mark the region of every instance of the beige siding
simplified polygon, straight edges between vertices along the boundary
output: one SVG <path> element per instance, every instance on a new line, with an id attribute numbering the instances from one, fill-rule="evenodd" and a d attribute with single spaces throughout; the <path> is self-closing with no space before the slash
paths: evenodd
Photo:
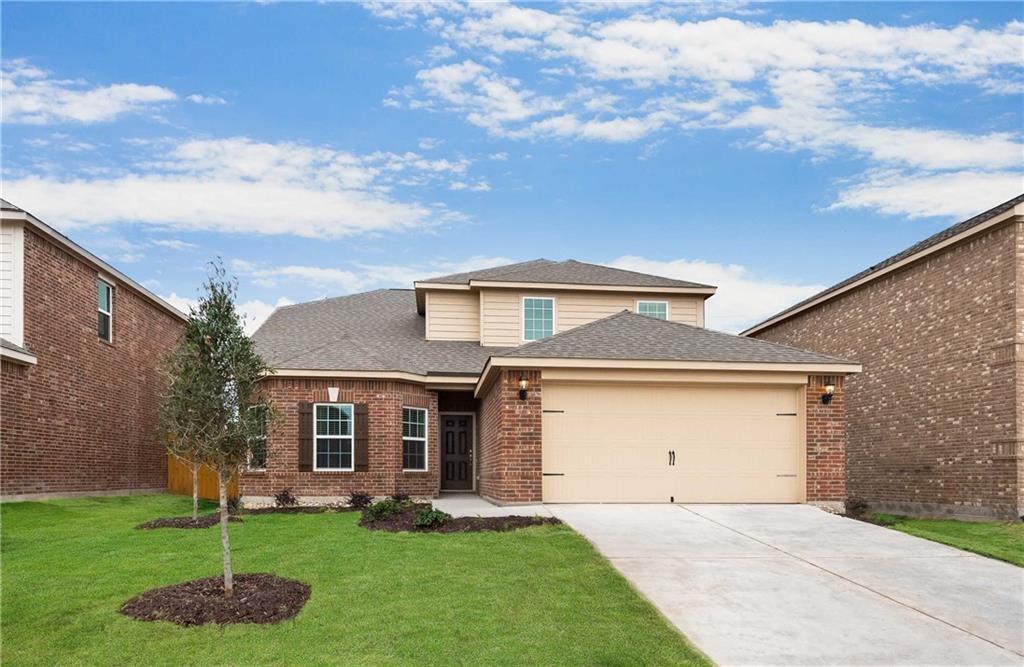
<path id="1" fill-rule="evenodd" d="M 426 316 L 427 329 L 426 336 L 428 340 L 449 340 L 480 341 L 480 310 L 478 293 L 464 291 L 431 291 L 426 294 L 427 318 Z"/>
<path id="2" fill-rule="evenodd" d="M 514 290 L 481 289 L 481 343 L 486 346 L 516 346 L 522 344 L 521 319 L 521 300 L 523 296 L 550 296 L 555 298 L 555 332 L 562 332 L 624 310 L 635 311 L 636 300 L 668 301 L 668 320 L 699 326 L 704 325 L 704 301 L 700 295 L 684 296 L 635 293 L 554 291 L 550 292 L 522 292 Z"/>

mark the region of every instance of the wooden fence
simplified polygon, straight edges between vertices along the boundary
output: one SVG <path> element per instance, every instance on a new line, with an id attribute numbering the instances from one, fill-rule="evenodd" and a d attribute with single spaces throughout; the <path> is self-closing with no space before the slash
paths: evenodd
<path id="1" fill-rule="evenodd" d="M 168 455 L 168 477 L 167 481 L 168 491 L 171 493 L 192 496 L 192 476 L 189 466 L 176 457 Z M 199 497 L 206 500 L 219 501 L 219 486 L 218 477 L 215 471 L 208 467 L 204 466 L 200 468 L 198 477 Z M 238 498 L 238 484 L 237 475 L 228 484 L 228 498 Z"/>

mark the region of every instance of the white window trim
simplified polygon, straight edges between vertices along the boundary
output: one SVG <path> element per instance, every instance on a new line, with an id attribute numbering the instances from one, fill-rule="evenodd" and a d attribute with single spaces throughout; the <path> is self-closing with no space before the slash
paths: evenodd
<path id="1" fill-rule="evenodd" d="M 665 300 L 639 299 L 635 301 L 635 313 L 640 315 L 640 304 L 665 304 L 666 321 L 670 321 L 671 318 L 670 305 L 669 301 Z"/>
<path id="2" fill-rule="evenodd" d="M 529 340 L 525 338 L 525 301 L 528 299 L 541 299 L 551 301 L 552 305 L 552 336 L 558 333 L 557 326 L 557 302 L 555 297 L 546 295 L 525 294 L 521 296 L 520 305 L 520 338 L 523 343 L 534 342 L 538 340 L 545 340 L 541 338 Z"/>
<path id="3" fill-rule="evenodd" d="M 312 415 L 313 455 L 313 470 L 323 472 L 354 472 L 355 460 L 355 444 L 356 420 L 354 408 L 354 404 L 350 403 L 339 403 L 323 402 L 313 404 Z M 327 406 L 349 406 L 351 414 L 351 436 L 318 436 L 316 428 L 317 424 L 317 407 L 322 405 Z M 333 468 L 335 467 L 322 468 L 317 465 L 317 444 L 319 439 L 344 439 L 347 437 L 351 442 L 351 466 L 347 468 Z"/>
<path id="4" fill-rule="evenodd" d="M 428 444 L 429 428 L 429 409 L 403 405 L 402 410 L 410 409 L 411 410 L 421 410 L 424 414 L 424 435 L 422 438 L 414 437 L 406 437 L 403 432 L 402 438 L 403 444 L 403 450 L 402 454 L 403 460 L 403 472 L 425 472 L 429 471 L 429 448 Z M 419 469 L 415 468 L 411 469 L 404 467 L 404 440 L 411 440 L 422 441 L 424 446 L 424 467 Z M 404 427 L 404 417 L 402 420 Z"/>
<path id="5" fill-rule="evenodd" d="M 11 227 L 12 255 L 13 262 L 11 268 L 12 276 L 11 330 L 8 340 L 21 348 L 25 346 L 24 335 L 24 227 L 19 223 L 14 223 Z M 30 363 L 35 363 L 34 357 Z M 7 227 L 6 220 L 3 226 Z"/>
<path id="6" fill-rule="evenodd" d="M 109 311 L 101 309 L 97 304 L 98 312 L 105 314 L 109 317 L 108 338 L 103 338 L 98 335 L 99 340 L 109 343 L 113 343 L 114 316 L 113 311 L 114 307 L 115 293 L 114 283 L 110 282 L 100 274 L 97 278 L 97 283 L 101 283 L 107 286 L 109 291 Z"/>

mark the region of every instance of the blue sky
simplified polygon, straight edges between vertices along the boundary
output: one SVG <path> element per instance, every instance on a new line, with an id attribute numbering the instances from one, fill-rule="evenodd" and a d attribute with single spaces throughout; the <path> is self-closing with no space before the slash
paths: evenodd
<path id="1" fill-rule="evenodd" d="M 409 287 L 414 279 L 509 261 L 574 258 L 720 285 L 708 306 L 708 326 L 735 331 L 944 227 L 1024 191 L 1022 138 L 1024 19 L 1020 3 L 842 3 L 675 5 L 607 4 L 175 4 L 3 3 L 3 197 L 35 213 L 178 305 L 195 296 L 207 260 L 220 254 L 240 280 L 242 305 L 256 323 L 276 305 L 383 287 Z"/>

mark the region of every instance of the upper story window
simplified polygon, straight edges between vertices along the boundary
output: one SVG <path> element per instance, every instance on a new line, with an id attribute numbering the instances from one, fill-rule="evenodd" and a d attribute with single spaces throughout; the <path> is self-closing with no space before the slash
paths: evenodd
<path id="1" fill-rule="evenodd" d="M 663 320 L 667 320 L 668 310 L 668 305 L 667 301 L 650 301 L 638 300 L 636 312 L 641 315 L 647 316 Z"/>
<path id="2" fill-rule="evenodd" d="M 407 471 L 420 471 L 427 470 L 427 413 L 426 409 L 403 407 L 402 412 L 403 446 L 403 469 Z"/>
<path id="3" fill-rule="evenodd" d="M 98 311 L 98 320 L 97 333 L 99 338 L 108 342 L 112 342 L 112 319 L 113 297 L 113 287 L 106 282 L 100 279 L 97 283 Z"/>
<path id="4" fill-rule="evenodd" d="M 354 423 L 354 405 L 348 404 L 323 403 L 314 405 L 314 470 L 354 471 L 353 443 Z"/>
<path id="5" fill-rule="evenodd" d="M 554 329 L 554 299 L 549 297 L 524 297 L 522 306 L 523 312 L 523 340 L 528 342 L 542 339 L 553 335 Z"/>

